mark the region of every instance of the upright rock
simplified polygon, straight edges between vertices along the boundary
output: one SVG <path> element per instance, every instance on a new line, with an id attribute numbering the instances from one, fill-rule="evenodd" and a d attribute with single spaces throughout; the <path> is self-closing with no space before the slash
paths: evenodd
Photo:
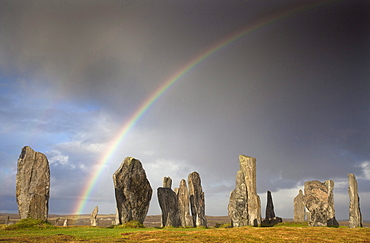
<path id="1" fill-rule="evenodd" d="M 169 177 L 163 177 L 163 186 L 161 187 L 166 188 L 171 188 L 172 186 L 172 179 Z"/>
<path id="2" fill-rule="evenodd" d="M 16 179 L 16 198 L 18 205 L 19 214 L 21 219 L 30 218 L 40 219 L 46 221 L 48 217 L 48 207 L 50 188 L 50 174 L 49 163 L 46 156 L 40 152 L 36 152 L 26 145 L 22 150 L 18 160 L 18 163 Z"/>
<path id="3" fill-rule="evenodd" d="M 161 227 L 165 227 L 170 226 L 177 227 L 181 225 L 178 206 L 178 201 L 176 193 L 170 188 L 166 187 L 161 187 L 157 189 L 157 195 L 160 207 L 162 211 L 161 223 Z"/>
<path id="4" fill-rule="evenodd" d="M 260 198 L 257 194 L 256 183 L 256 158 L 251 157 L 243 155 L 239 156 L 240 163 L 240 167 L 243 172 L 247 189 L 247 197 L 248 213 L 248 217 L 249 225 L 258 226 L 261 222 L 261 207 Z"/>
<path id="5" fill-rule="evenodd" d="M 177 192 L 175 191 L 177 195 L 178 200 L 179 212 L 180 220 L 182 228 L 183 227 L 189 226 L 193 226 L 192 222 L 192 218 L 190 214 L 189 207 L 189 194 L 186 182 L 183 178 L 180 182 L 180 186 L 177 190 Z"/>
<path id="6" fill-rule="evenodd" d="M 265 225 L 273 226 L 274 225 L 282 222 L 282 218 L 278 217 L 275 216 L 274 207 L 271 192 L 269 191 L 267 191 L 267 198 L 266 211 L 265 218 L 263 222 L 264 226 Z"/>
<path id="7" fill-rule="evenodd" d="M 299 194 L 294 198 L 294 221 L 297 222 L 304 222 L 305 215 L 305 211 L 304 198 L 302 190 L 299 190 Z"/>
<path id="8" fill-rule="evenodd" d="M 304 184 L 304 200 L 306 208 L 310 211 L 309 215 L 310 217 L 308 220 L 310 226 L 338 226 L 339 224 L 335 218 L 334 201 L 333 189 L 334 187 L 334 181 L 328 180 L 323 183 L 316 180 L 314 181 L 309 181 Z"/>
<path id="9" fill-rule="evenodd" d="M 202 191 L 201 180 L 199 175 L 197 172 L 193 172 L 188 175 L 189 196 L 191 208 L 193 227 L 202 226 L 207 227 L 207 221 L 205 215 L 205 201 L 204 192 Z"/>
<path id="10" fill-rule="evenodd" d="M 93 210 L 91 214 L 90 220 L 91 222 L 91 226 L 97 226 L 97 220 L 98 210 L 98 206 L 96 206 Z"/>
<path id="11" fill-rule="evenodd" d="M 360 209 L 360 199 L 358 195 L 358 185 L 355 176 L 352 174 L 348 174 L 348 180 L 349 188 L 348 186 L 349 202 L 349 226 L 350 228 L 363 227 L 362 221 L 362 217 Z"/>
<path id="12" fill-rule="evenodd" d="M 240 169 L 237 174 L 237 182 L 236 189 L 232 192 L 230 196 L 229 209 L 229 213 L 233 226 L 237 226 L 250 225 L 257 226 L 261 224 L 261 205 L 259 196 L 257 195 L 256 182 L 256 159 L 245 155 L 239 155 Z M 245 186 L 245 192 L 243 191 Z"/>
<path id="13" fill-rule="evenodd" d="M 271 193 L 270 191 L 267 191 L 267 197 L 266 212 L 265 216 L 267 216 L 264 218 L 273 219 L 275 216 L 274 207 L 272 198 Z"/>
<path id="14" fill-rule="evenodd" d="M 133 220 L 140 221 L 138 222 L 143 223 L 148 211 L 150 202 L 152 195 L 152 189 L 148 180 L 145 172 L 140 161 L 132 157 L 128 157 L 124 159 L 121 165 L 113 175 L 113 180 L 114 184 L 118 215 L 119 225 Z"/>
<path id="15" fill-rule="evenodd" d="M 247 226 L 248 225 L 248 217 L 247 196 L 247 192 L 244 175 L 242 171 L 240 169 L 237 173 L 236 178 L 236 187 L 230 194 L 230 198 L 228 206 L 228 215 L 231 221 L 232 226 L 235 227 Z"/>

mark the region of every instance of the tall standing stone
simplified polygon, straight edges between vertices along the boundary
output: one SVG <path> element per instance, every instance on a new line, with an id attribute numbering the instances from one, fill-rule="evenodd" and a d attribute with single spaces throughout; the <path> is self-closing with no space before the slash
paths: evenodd
<path id="1" fill-rule="evenodd" d="M 176 227 L 181 225 L 179 212 L 178 205 L 178 201 L 176 193 L 170 188 L 166 187 L 161 187 L 157 189 L 157 195 L 160 207 L 162 211 L 161 223 L 161 227 L 172 226 Z"/>
<path id="2" fill-rule="evenodd" d="M 362 217 L 360 209 L 360 199 L 358 195 L 358 185 L 355 176 L 352 174 L 348 174 L 348 180 L 349 188 L 348 186 L 349 202 L 349 226 L 350 228 L 363 227 L 362 221 Z"/>
<path id="3" fill-rule="evenodd" d="M 334 201 L 333 189 L 334 187 L 334 181 L 328 180 L 323 183 L 316 180 L 312 181 L 305 182 L 304 187 L 304 200 L 306 208 L 310 211 L 308 220 L 310 226 L 338 226 L 339 224 L 335 218 Z"/>
<path id="4" fill-rule="evenodd" d="M 135 220 L 143 223 L 149 208 L 149 206 L 152 194 L 152 189 L 148 180 L 145 172 L 140 161 L 132 157 L 128 157 L 124 159 L 121 165 L 113 175 L 113 180 L 114 184 L 118 215 L 118 219 L 120 224 Z"/>
<path id="5" fill-rule="evenodd" d="M 91 214 L 90 220 L 91 222 L 91 226 L 97 226 L 97 220 L 98 210 L 98 206 L 96 206 L 93 210 Z"/>
<path id="6" fill-rule="evenodd" d="M 261 222 L 261 207 L 260 198 L 257 194 L 256 183 L 256 158 L 251 157 L 244 155 L 239 155 L 240 168 L 243 172 L 247 189 L 247 196 L 248 218 L 248 225 L 258 226 Z"/>
<path id="7" fill-rule="evenodd" d="M 232 226 L 235 227 L 247 226 L 248 225 L 248 217 L 247 196 L 247 192 L 244 175 L 242 171 L 240 169 L 237 173 L 236 178 L 236 187 L 230 194 L 230 198 L 228 206 L 228 215 L 231 221 Z"/>
<path id="8" fill-rule="evenodd" d="M 239 159 L 240 169 L 237 173 L 236 180 L 236 186 L 235 190 L 231 192 L 230 197 L 228 209 L 228 214 L 231 220 L 232 225 L 236 227 L 241 226 L 248 225 L 257 226 L 261 224 L 261 205 L 259 196 L 257 195 L 256 182 L 256 159 L 245 155 L 239 155 Z"/>
<path id="9" fill-rule="evenodd" d="M 22 150 L 18 160 L 18 163 L 16 179 L 16 198 L 18 205 L 19 214 L 21 219 L 30 218 L 40 219 L 46 221 L 48 217 L 48 207 L 50 188 L 50 174 L 49 163 L 46 156 L 39 152 L 35 152 L 32 148 L 25 146 Z"/>
<path id="10" fill-rule="evenodd" d="M 177 194 L 178 199 L 179 211 L 181 226 L 184 227 L 189 226 L 193 226 L 192 222 L 192 218 L 190 214 L 189 207 L 189 194 L 186 182 L 183 178 L 180 182 L 180 185 L 176 192 Z"/>
<path id="11" fill-rule="evenodd" d="M 299 190 L 299 194 L 294 198 L 294 221 L 297 222 L 304 222 L 305 215 L 305 211 L 304 198 L 302 190 Z"/>
<path id="12" fill-rule="evenodd" d="M 193 223 L 193 227 L 202 226 L 207 227 L 207 221 L 205 215 L 205 201 L 204 192 L 202 191 L 201 180 L 199 175 L 197 172 L 193 172 L 188 175 L 189 196 L 191 208 L 192 219 Z"/>

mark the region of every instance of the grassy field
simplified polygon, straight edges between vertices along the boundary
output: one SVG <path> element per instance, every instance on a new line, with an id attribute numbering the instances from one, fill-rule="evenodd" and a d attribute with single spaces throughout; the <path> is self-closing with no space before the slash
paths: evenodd
<path id="1" fill-rule="evenodd" d="M 285 223 L 271 227 L 251 227 L 229 228 L 166 228 L 162 229 L 158 228 L 124 228 L 119 226 L 113 227 L 72 226 L 66 227 L 54 226 L 40 223 L 22 226 L 12 225 L 11 227 L 3 225 L 0 230 L 0 241 L 11 242 L 106 242 L 370 242 L 370 228 L 361 228 L 351 229 L 347 227 L 332 228 L 328 227 L 309 227 L 302 224 Z"/>

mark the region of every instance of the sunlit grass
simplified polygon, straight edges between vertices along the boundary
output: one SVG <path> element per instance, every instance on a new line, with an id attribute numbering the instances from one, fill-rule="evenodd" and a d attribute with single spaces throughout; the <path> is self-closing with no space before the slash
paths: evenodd
<path id="1" fill-rule="evenodd" d="M 13 242 L 74 242 L 78 241 L 97 242 L 168 242 L 370 242 L 370 228 L 361 228 L 351 229 L 347 227 L 336 228 L 326 227 L 308 227 L 306 223 L 296 223 L 292 222 L 279 224 L 272 227 L 251 227 L 227 228 L 162 228 L 125 228 L 121 226 L 111 227 L 71 226 L 66 227 L 54 226 L 43 227 L 44 224 L 39 222 L 33 222 L 34 224 L 28 227 L 24 227 L 14 226 L 10 229 L 5 229 L 11 226 L 2 226 L 0 229 L 0 241 Z M 131 223 L 136 227 L 138 223 Z M 23 221 L 20 225 L 24 225 Z"/>

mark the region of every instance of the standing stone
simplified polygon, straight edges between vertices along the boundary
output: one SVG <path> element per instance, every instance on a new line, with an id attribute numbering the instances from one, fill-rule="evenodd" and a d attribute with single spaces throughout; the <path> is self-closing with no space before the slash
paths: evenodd
<path id="1" fill-rule="evenodd" d="M 348 189 L 349 199 L 349 226 L 350 228 L 363 227 L 362 221 L 362 217 L 360 209 L 360 199 L 358 195 L 358 185 L 355 176 L 352 174 L 348 174 L 348 181 L 349 185 Z"/>
<path id="2" fill-rule="evenodd" d="M 265 218 L 271 219 L 275 217 L 274 207 L 272 198 L 271 193 L 270 191 L 267 191 L 267 200 L 266 211 Z"/>
<path id="3" fill-rule="evenodd" d="M 11 218 L 8 216 L 6 216 L 5 221 L 4 225 L 5 223 L 5 225 L 9 225 L 10 221 L 9 219 Z"/>
<path id="4" fill-rule="evenodd" d="M 180 182 L 180 186 L 177 191 L 178 192 L 175 191 L 177 195 L 179 208 L 179 212 L 181 225 L 182 227 L 193 226 L 192 222 L 192 218 L 190 214 L 189 207 L 189 194 L 186 182 L 183 178 Z"/>
<path id="5" fill-rule="evenodd" d="M 161 210 L 162 210 L 161 225 L 161 227 L 165 227 L 170 226 L 177 227 L 181 225 L 179 213 L 177 196 L 175 192 L 170 188 L 166 187 L 159 187 L 157 190 L 157 195 Z"/>
<path id="6" fill-rule="evenodd" d="M 96 206 L 93 210 L 91 214 L 91 219 L 90 217 L 91 222 L 91 226 L 97 226 L 97 220 L 98 210 L 98 206 Z"/>
<path id="7" fill-rule="evenodd" d="M 163 177 L 163 188 L 171 188 L 172 186 L 172 179 L 169 177 Z"/>
<path id="8" fill-rule="evenodd" d="M 236 187 L 230 194 L 230 198 L 228 206 L 228 215 L 231 221 L 231 225 L 234 227 L 238 227 L 250 225 L 248 223 L 248 217 L 247 196 L 247 192 L 244 175 L 242 171 L 240 169 L 237 173 L 236 178 Z"/>
<path id="9" fill-rule="evenodd" d="M 207 221 L 205 215 L 205 201 L 204 192 L 202 191 L 201 180 L 199 175 L 197 172 L 193 172 L 188 175 L 189 196 L 191 208 L 193 227 L 202 226 L 207 227 Z"/>
<path id="10" fill-rule="evenodd" d="M 63 225 L 64 227 L 68 226 L 68 219 L 65 219 Z"/>
<path id="11" fill-rule="evenodd" d="M 310 214 L 309 213 L 310 218 L 308 219 L 309 223 L 309 226 L 338 226 L 339 224 L 335 218 L 334 201 L 333 189 L 334 187 L 334 181 L 328 180 L 323 183 L 316 180 L 312 181 L 305 182 L 304 187 L 304 200 L 306 208 L 309 210 Z"/>
<path id="12" fill-rule="evenodd" d="M 263 222 L 263 224 L 267 225 L 272 226 L 274 225 L 282 222 L 282 218 L 278 217 L 275 216 L 274 207 L 271 192 L 269 191 L 267 191 L 267 199 L 266 210 L 265 219 Z"/>
<path id="13" fill-rule="evenodd" d="M 243 155 L 239 155 L 240 168 L 243 172 L 247 189 L 247 196 L 248 218 L 248 225 L 258 226 L 261 222 L 261 207 L 260 198 L 257 194 L 256 183 L 256 158 L 251 157 Z"/>
<path id="14" fill-rule="evenodd" d="M 237 173 L 236 180 L 236 186 L 235 190 L 231 192 L 230 197 L 228 209 L 229 211 L 228 213 L 231 220 L 232 225 L 236 227 L 247 225 L 257 226 L 261 224 L 261 205 L 259 196 L 257 195 L 256 182 L 256 159 L 245 155 L 239 155 L 239 159 L 240 169 Z"/>
<path id="15" fill-rule="evenodd" d="M 128 157 L 124 159 L 121 165 L 113 175 L 113 180 L 114 184 L 116 201 L 117 205 L 119 225 L 133 220 L 139 221 L 141 223 L 143 223 L 149 208 L 150 201 L 152 196 L 152 189 L 148 180 L 145 172 L 140 161 L 132 157 Z"/>
<path id="16" fill-rule="evenodd" d="M 26 145 L 22 150 L 18 160 L 18 165 L 16 179 L 16 198 L 18 205 L 19 214 L 21 219 L 30 218 L 40 219 L 46 221 L 48 217 L 48 207 L 50 188 L 50 174 L 49 163 L 46 156 L 40 152 L 36 152 Z"/>
<path id="17" fill-rule="evenodd" d="M 305 215 L 305 211 L 304 198 L 302 190 L 299 190 L 299 194 L 294 198 L 294 221 L 297 222 L 304 222 Z"/>

